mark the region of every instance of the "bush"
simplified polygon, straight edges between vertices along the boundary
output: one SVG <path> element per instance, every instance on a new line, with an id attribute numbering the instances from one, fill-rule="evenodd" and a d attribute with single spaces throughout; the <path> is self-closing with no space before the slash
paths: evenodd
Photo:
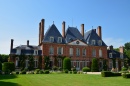
<path id="1" fill-rule="evenodd" d="M 98 62 L 97 58 L 93 58 L 92 60 L 91 71 L 94 72 L 98 72 L 99 70 L 98 66 Z"/>
<path id="2" fill-rule="evenodd" d="M 121 73 L 113 73 L 109 71 L 102 71 L 101 73 L 102 77 L 108 77 L 117 76 L 121 76 Z"/>
<path id="3" fill-rule="evenodd" d="M 70 74 L 72 74 L 72 71 L 69 71 Z"/>
<path id="4" fill-rule="evenodd" d="M 58 70 L 58 67 L 54 66 L 53 67 L 52 69 L 55 71 Z"/>
<path id="5" fill-rule="evenodd" d="M 35 74 L 39 74 L 40 69 L 35 69 Z"/>
<path id="6" fill-rule="evenodd" d="M 123 78 L 130 78 L 130 74 L 123 74 L 123 76 L 122 74 Z"/>
<path id="7" fill-rule="evenodd" d="M 90 68 L 86 67 L 85 67 L 81 69 L 83 70 L 81 71 L 86 72 L 90 72 Z"/>
<path id="8" fill-rule="evenodd" d="M 0 61 L 0 72 L 2 69 L 2 63 Z"/>
<path id="9" fill-rule="evenodd" d="M 73 74 L 77 74 L 77 71 L 73 71 Z"/>
<path id="10" fill-rule="evenodd" d="M 20 74 L 26 74 L 26 71 L 24 69 L 23 72 L 22 70 Z"/>
<path id="11" fill-rule="evenodd" d="M 14 73 L 19 74 L 18 70 L 17 72 Z"/>
<path id="12" fill-rule="evenodd" d="M 67 57 L 65 59 L 64 57 L 63 64 L 63 68 L 64 70 L 67 69 L 70 71 L 71 69 L 71 59 Z"/>
<path id="13" fill-rule="evenodd" d="M 127 71 L 127 68 L 126 67 L 122 67 L 121 71 Z"/>
<path id="14" fill-rule="evenodd" d="M 67 68 L 66 70 L 65 68 L 64 73 L 68 73 L 69 72 Z"/>
<path id="15" fill-rule="evenodd" d="M 5 73 L 6 72 L 8 71 L 8 73 L 10 69 L 10 73 L 11 72 L 15 70 L 15 66 L 13 62 L 4 62 L 3 65 L 2 69 Z"/>
<path id="16" fill-rule="evenodd" d="M 44 73 L 41 69 L 39 72 L 39 74 L 43 74 Z"/>
<path id="17" fill-rule="evenodd" d="M 49 74 L 50 73 L 49 70 L 45 70 L 44 73 L 45 74 Z"/>
<path id="18" fill-rule="evenodd" d="M 76 68 L 71 68 L 72 71 L 76 71 Z"/>

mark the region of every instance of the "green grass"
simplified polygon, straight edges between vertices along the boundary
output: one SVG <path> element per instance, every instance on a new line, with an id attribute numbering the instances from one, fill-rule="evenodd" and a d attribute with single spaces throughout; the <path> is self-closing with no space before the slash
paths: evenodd
<path id="1" fill-rule="evenodd" d="M 122 77 L 101 77 L 101 75 L 96 75 L 80 74 L 27 74 L 25 75 L 0 75 L 0 86 L 130 86 L 130 79 L 125 79 Z"/>

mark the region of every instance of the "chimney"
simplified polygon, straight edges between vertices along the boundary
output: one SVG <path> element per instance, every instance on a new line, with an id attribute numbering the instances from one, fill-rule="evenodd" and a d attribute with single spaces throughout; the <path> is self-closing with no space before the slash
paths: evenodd
<path id="1" fill-rule="evenodd" d="M 84 38 L 84 24 L 81 24 L 81 34 Z"/>
<path id="2" fill-rule="evenodd" d="M 29 46 L 29 40 L 27 40 L 27 46 Z"/>
<path id="3" fill-rule="evenodd" d="M 62 26 L 62 36 L 65 37 L 65 21 L 63 21 Z"/>
<path id="4" fill-rule="evenodd" d="M 97 32 L 98 36 L 102 39 L 102 37 L 101 26 L 98 26 L 97 28 Z"/>
<path id="5" fill-rule="evenodd" d="M 41 23 L 39 23 L 39 46 L 41 42 Z"/>
<path id="6" fill-rule="evenodd" d="M 111 46 L 113 45 L 109 46 L 109 50 L 113 50 L 113 46 Z"/>
<path id="7" fill-rule="evenodd" d="M 96 32 L 96 29 L 93 30 Z"/>
<path id="8" fill-rule="evenodd" d="M 124 53 L 124 46 L 120 46 L 119 49 L 119 51 L 120 53 Z"/>
<path id="9" fill-rule="evenodd" d="M 15 40 L 11 39 L 11 41 L 10 52 L 11 54 L 11 50 L 13 49 L 13 41 Z"/>
<path id="10" fill-rule="evenodd" d="M 44 37 L 44 24 L 45 20 L 43 18 L 41 21 L 41 28 L 40 32 L 41 31 L 40 37 L 41 39 L 40 38 L 41 44 Z"/>

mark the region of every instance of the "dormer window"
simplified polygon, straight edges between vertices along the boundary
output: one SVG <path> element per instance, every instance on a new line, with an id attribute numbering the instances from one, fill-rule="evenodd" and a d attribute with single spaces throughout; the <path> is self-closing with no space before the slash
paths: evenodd
<path id="1" fill-rule="evenodd" d="M 62 43 L 62 37 L 58 37 L 58 43 Z"/>
<path id="2" fill-rule="evenodd" d="M 92 40 L 92 45 L 95 45 L 96 44 L 95 40 Z"/>
<path id="3" fill-rule="evenodd" d="M 99 47 L 100 46 L 102 45 L 102 41 L 100 39 L 98 42 Z"/>
<path id="4" fill-rule="evenodd" d="M 54 42 L 54 37 L 50 37 L 50 42 Z"/>
<path id="5" fill-rule="evenodd" d="M 112 58 L 113 57 L 111 52 L 110 54 L 109 52 L 109 58 Z"/>
<path id="6" fill-rule="evenodd" d="M 34 55 L 38 55 L 38 50 L 34 50 Z"/>

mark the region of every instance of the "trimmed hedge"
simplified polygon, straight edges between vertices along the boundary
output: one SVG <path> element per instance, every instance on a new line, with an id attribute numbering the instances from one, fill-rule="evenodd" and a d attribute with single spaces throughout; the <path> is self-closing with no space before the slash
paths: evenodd
<path id="1" fill-rule="evenodd" d="M 121 76 L 121 73 L 115 73 L 108 71 L 102 71 L 101 74 L 102 77 L 110 77 L 117 76 Z"/>
<path id="2" fill-rule="evenodd" d="M 98 64 L 98 59 L 97 58 L 93 58 L 92 60 L 91 71 L 92 72 L 98 72 L 99 71 Z"/>
<path id="3" fill-rule="evenodd" d="M 2 70 L 5 72 L 9 72 L 7 73 L 14 71 L 15 70 L 15 66 L 13 62 L 4 62 L 2 68 Z"/>
<path id="4" fill-rule="evenodd" d="M 90 68 L 86 67 L 85 67 L 81 69 L 83 70 L 81 71 L 86 72 L 90 72 Z"/>
<path id="5" fill-rule="evenodd" d="M 77 71 L 73 71 L 73 74 L 77 74 Z"/>
<path id="6" fill-rule="evenodd" d="M 71 69 L 71 59 L 67 57 L 65 59 L 64 57 L 63 64 L 63 68 L 64 70 L 67 69 L 70 71 Z"/>
<path id="7" fill-rule="evenodd" d="M 122 74 L 123 78 L 130 78 L 130 74 L 123 74 L 123 76 Z"/>

